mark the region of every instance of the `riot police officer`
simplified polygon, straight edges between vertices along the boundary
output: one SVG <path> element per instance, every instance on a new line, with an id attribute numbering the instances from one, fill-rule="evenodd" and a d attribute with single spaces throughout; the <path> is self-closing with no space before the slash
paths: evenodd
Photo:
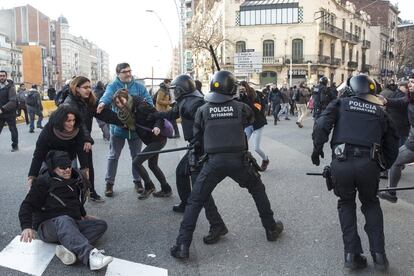
<path id="1" fill-rule="evenodd" d="M 384 245 L 383 215 L 377 195 L 378 186 L 381 167 L 388 168 L 392 165 L 398 154 L 398 138 L 389 117 L 381 107 L 381 101 L 375 96 L 376 86 L 375 82 L 365 75 L 353 76 L 349 81 L 349 87 L 356 96 L 338 99 L 331 102 L 315 123 L 312 136 L 314 147 L 312 155 L 312 163 L 318 166 L 320 162 L 319 156 L 323 157 L 323 144 L 328 141 L 329 135 L 333 127 L 333 133 L 331 141 L 332 155 L 331 172 L 335 195 L 339 197 L 338 204 L 338 212 L 343 236 L 345 259 L 344 266 L 353 269 L 366 267 L 367 262 L 363 254 L 360 238 L 357 232 L 357 223 L 355 198 L 357 190 L 362 205 L 361 210 L 366 220 L 365 230 L 369 239 L 370 249 L 376 269 L 385 270 L 388 266 Z"/>
<path id="2" fill-rule="evenodd" d="M 189 248 L 198 217 L 201 209 L 210 196 L 216 185 L 228 176 L 234 180 L 242 187 L 247 188 L 256 203 L 268 241 L 275 241 L 283 230 L 283 223 L 274 220 L 269 200 L 257 169 L 251 164 L 252 160 L 247 157 L 247 144 L 244 132 L 244 127 L 253 120 L 253 111 L 245 104 L 232 99 L 236 91 L 236 80 L 232 73 L 225 71 L 219 71 L 213 77 L 210 84 L 210 92 L 205 96 L 206 104 L 199 108 L 196 114 L 194 125 L 194 139 L 192 143 L 197 151 L 202 151 L 206 153 L 207 157 L 203 164 L 186 207 L 183 219 L 175 245 L 171 249 L 171 255 L 176 258 L 184 259 L 189 257 Z"/>
<path id="3" fill-rule="evenodd" d="M 175 78 L 171 84 L 170 89 L 174 89 L 174 96 L 176 101 L 176 105 L 170 111 L 158 113 L 155 116 L 168 119 L 171 121 L 175 120 L 180 116 L 185 140 L 190 142 L 193 138 L 193 131 L 194 119 L 197 109 L 204 104 L 204 97 L 196 88 L 194 80 L 190 76 L 182 74 Z M 182 158 L 176 168 L 176 180 L 177 190 L 182 203 L 173 206 L 173 211 L 183 213 L 187 203 L 188 198 L 191 192 L 191 183 L 195 183 L 200 169 L 195 163 L 190 168 L 189 159 L 190 155 L 194 160 L 198 160 L 201 156 L 195 156 L 195 151 L 189 150 Z M 219 238 L 227 233 L 228 231 L 219 213 L 212 197 L 210 196 L 204 205 L 206 217 L 210 224 L 209 234 L 203 237 L 204 244 L 212 244 L 218 242 Z"/>
<path id="4" fill-rule="evenodd" d="M 315 120 L 317 119 L 326 108 L 328 105 L 335 97 L 332 92 L 333 92 L 332 89 L 328 88 L 327 86 L 329 81 L 327 77 L 324 76 L 319 79 L 319 84 L 314 87 L 313 90 L 314 107 L 313 116 Z"/>

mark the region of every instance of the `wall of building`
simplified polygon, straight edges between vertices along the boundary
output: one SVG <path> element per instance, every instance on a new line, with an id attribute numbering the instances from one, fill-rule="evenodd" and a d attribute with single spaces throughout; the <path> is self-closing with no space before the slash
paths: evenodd
<path id="1" fill-rule="evenodd" d="M 23 51 L 23 66 L 24 82 L 32 84 L 43 85 L 44 81 L 43 82 L 42 65 L 43 67 L 42 60 L 42 48 L 39 46 L 23 46 L 19 46 Z"/>

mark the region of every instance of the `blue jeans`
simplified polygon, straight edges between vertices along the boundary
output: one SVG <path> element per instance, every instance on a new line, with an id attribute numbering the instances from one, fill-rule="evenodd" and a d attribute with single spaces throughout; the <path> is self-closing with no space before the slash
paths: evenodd
<path id="1" fill-rule="evenodd" d="M 389 187 L 397 187 L 399 181 L 401 177 L 401 172 L 405 164 L 408 164 L 414 162 L 414 152 L 409 149 L 404 145 L 399 148 L 399 152 L 398 156 L 396 160 L 392 166 L 389 171 Z"/>
<path id="2" fill-rule="evenodd" d="M 95 243 L 105 232 L 107 229 L 107 223 L 104 221 L 99 219 L 81 220 L 76 220 L 66 215 L 63 215 L 47 220 L 41 223 L 38 229 L 38 234 L 40 239 L 45 242 L 52 243 L 58 243 L 62 245 L 70 251 L 74 253 L 80 261 L 86 265 L 88 265 L 90 251 L 95 247 L 90 244 Z"/>
<path id="3" fill-rule="evenodd" d="M 140 151 L 142 146 L 142 142 L 139 138 L 135 139 L 126 139 L 118 137 L 114 135 L 110 135 L 110 150 L 108 158 L 108 162 L 107 171 L 105 179 L 106 182 L 114 184 L 117 171 L 118 164 L 118 160 L 125 144 L 125 140 L 127 140 L 129 147 L 132 161 Z M 132 166 L 132 170 L 133 180 L 135 182 L 142 181 L 140 176 L 137 167 Z"/>
<path id="4" fill-rule="evenodd" d="M 245 128 L 244 131 L 247 137 L 248 142 L 252 136 L 252 144 L 253 148 L 260 156 L 263 160 L 268 160 L 268 158 L 261 148 L 260 145 L 262 134 L 264 127 L 254 130 L 253 126 L 252 125 Z"/>
<path id="5" fill-rule="evenodd" d="M 30 130 L 34 130 L 35 116 L 36 115 L 38 116 L 37 127 L 42 127 L 42 123 L 43 117 L 42 111 L 39 109 L 30 109 L 32 108 L 28 109 L 29 116 L 30 122 Z"/>

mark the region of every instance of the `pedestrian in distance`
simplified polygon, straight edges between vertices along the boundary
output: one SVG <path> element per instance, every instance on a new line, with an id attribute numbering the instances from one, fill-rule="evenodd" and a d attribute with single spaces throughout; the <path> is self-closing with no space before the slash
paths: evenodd
<path id="1" fill-rule="evenodd" d="M 199 107 L 205 105 L 204 97 L 197 89 L 195 81 L 189 76 L 184 74 L 176 77 L 172 83 L 173 92 L 177 103 L 170 111 L 150 114 L 159 118 L 165 118 L 174 120 L 180 117 L 182 121 L 184 139 L 189 142 L 193 141 L 193 131 L 195 115 Z M 193 148 L 186 152 L 179 162 L 176 169 L 176 183 L 177 189 L 181 202 L 173 207 L 173 211 L 179 213 L 184 213 L 189 198 L 191 193 L 191 188 L 195 183 L 201 169 L 201 165 L 199 161 L 204 153 L 200 150 L 196 152 Z M 210 226 L 209 233 L 203 237 L 204 244 L 213 244 L 218 242 L 221 236 L 227 234 L 228 230 L 216 207 L 213 197 L 210 195 L 204 203 L 205 214 Z"/>
<path id="2" fill-rule="evenodd" d="M 274 125 L 277 125 L 277 121 L 279 121 L 279 113 L 281 109 L 282 97 L 282 95 L 280 91 L 277 86 L 278 85 L 273 85 L 269 94 L 269 104 L 271 104 L 271 108 L 274 119 Z"/>
<path id="3" fill-rule="evenodd" d="M 35 181 L 22 203 L 19 212 L 19 218 L 22 231 L 20 241 L 25 242 L 30 242 L 34 239 L 36 230 L 41 241 L 58 244 L 55 250 L 56 256 L 66 265 L 73 265 L 78 259 L 92 270 L 99 270 L 108 265 L 114 258 L 104 255 L 104 250 L 99 250 L 92 245 L 107 231 L 107 223 L 103 220 L 87 215 L 84 205 L 88 191 L 86 177 L 79 171 L 71 167 L 72 159 L 66 151 L 53 151 L 48 152 L 46 159 L 47 169 Z"/>
<path id="4" fill-rule="evenodd" d="M 319 84 L 314 87 L 312 92 L 313 102 L 313 116 L 315 120 L 319 117 L 321 113 L 325 110 L 329 103 L 334 99 L 333 90 L 332 90 L 327 87 L 329 80 L 327 77 L 324 76 L 319 79 Z"/>
<path id="5" fill-rule="evenodd" d="M 50 100 L 54 101 L 56 96 L 56 90 L 53 86 L 49 86 L 48 91 L 47 89 L 47 93 L 49 100 Z"/>
<path id="6" fill-rule="evenodd" d="M 159 89 L 156 93 L 154 97 L 156 98 L 155 104 L 156 108 L 157 111 L 161 112 L 165 112 L 171 109 L 172 99 L 171 94 L 169 88 L 172 80 L 166 79 L 160 84 L 160 87 Z M 172 120 L 171 123 L 173 124 L 174 130 L 174 137 L 172 138 L 180 138 L 180 135 L 176 120 Z"/>
<path id="7" fill-rule="evenodd" d="M 265 114 L 266 110 L 264 101 L 262 99 L 258 94 L 246 81 L 242 81 L 239 88 L 240 98 L 241 101 L 246 104 L 250 107 L 254 114 L 254 122 L 246 127 L 244 130 L 248 141 L 252 140 L 252 147 L 262 159 L 261 168 L 260 166 L 261 171 L 265 171 L 267 168 L 270 161 L 268 157 L 262 149 L 260 145 L 263 131 L 265 126 L 267 122 Z"/>
<path id="8" fill-rule="evenodd" d="M 308 112 L 307 109 L 307 104 L 310 98 L 311 94 L 311 93 L 308 87 L 307 88 L 305 82 L 300 82 L 299 87 L 296 92 L 296 105 L 298 113 L 298 117 L 296 123 L 299 128 L 303 128 L 303 122 L 306 117 Z"/>
<path id="9" fill-rule="evenodd" d="M 319 166 L 320 162 L 320 157 L 324 158 L 323 146 L 328 140 L 332 128 L 331 149 L 332 147 L 331 177 L 334 193 L 339 198 L 337 207 L 344 245 L 344 267 L 353 270 L 367 267 L 366 257 L 362 255 L 363 251 L 360 238 L 358 233 L 355 197 L 357 193 L 362 206 L 361 210 L 366 219 L 365 230 L 369 239 L 370 252 L 376 269 L 383 271 L 388 268 L 388 262 L 385 251 L 383 215 L 377 195 L 380 172 L 382 168 L 389 168 L 394 162 L 398 153 L 398 137 L 389 116 L 382 108 L 382 103 L 375 95 L 377 90 L 375 82 L 366 75 L 356 75 L 349 80 L 349 86 L 356 96 L 338 99 L 331 102 L 315 121 L 314 128 L 312 135 L 314 148 L 311 159 L 314 165 Z"/>
<path id="10" fill-rule="evenodd" d="M 40 129 L 43 129 L 42 123 L 43 117 L 43 108 L 41 96 L 38 90 L 37 84 L 33 84 L 30 90 L 28 91 L 26 99 L 26 104 L 30 120 L 29 132 L 34 134 L 35 120 L 35 116 L 39 117 L 38 118 L 36 126 Z"/>
<path id="11" fill-rule="evenodd" d="M 225 71 L 217 71 L 210 82 L 210 92 L 205 97 L 206 103 L 197 110 L 194 123 L 194 138 L 192 143 L 196 151 L 201 151 L 207 155 L 198 176 L 185 210 L 176 243 L 170 250 L 172 256 L 181 259 L 189 259 L 189 249 L 200 211 L 210 196 L 217 184 L 229 176 L 241 186 L 247 188 L 256 203 L 268 241 L 275 241 L 283 230 L 282 222 L 273 220 L 273 212 L 258 171 L 252 164 L 253 160 L 247 152 L 246 138 L 244 132 L 244 128 L 253 122 L 254 115 L 252 110 L 245 104 L 233 99 L 236 92 L 236 80 L 232 73 Z"/>
<path id="12" fill-rule="evenodd" d="M 115 181 L 119 158 L 126 141 L 128 142 L 132 161 L 141 150 L 142 143 L 136 131 L 117 126 L 111 126 L 110 130 L 111 130 L 108 161 L 107 171 L 105 176 L 106 186 L 105 194 L 113 192 L 113 188 Z M 105 106 L 110 106 L 112 102 L 115 92 L 122 88 L 127 88 L 129 95 L 143 97 L 148 104 L 153 105 L 152 99 L 145 87 L 133 79 L 131 67 L 128 63 L 121 63 L 116 66 L 116 71 L 117 77 L 112 83 L 108 84 L 104 94 L 99 101 L 99 104 L 97 108 L 97 113 L 101 112 Z M 136 166 L 132 166 L 132 174 L 136 192 L 141 193 L 144 191 L 138 169 Z M 112 106 L 112 110 L 117 113 L 118 109 L 116 106 Z"/>
<path id="13" fill-rule="evenodd" d="M 82 170 L 88 175 L 88 156 L 84 150 L 85 142 L 85 136 L 81 124 L 82 120 L 77 110 L 73 107 L 65 105 L 61 105 L 51 115 L 48 122 L 42 130 L 37 139 L 28 175 L 28 186 L 30 187 L 34 179 L 38 177 L 40 171 L 46 160 L 47 153 L 52 150 L 67 151 L 72 161 L 79 158 L 80 168 Z"/>
<path id="14" fill-rule="evenodd" d="M 21 83 L 17 93 L 17 112 L 16 114 L 18 118 L 19 116 L 20 118 L 22 110 L 24 112 L 24 116 L 26 124 L 27 126 L 30 123 L 26 105 L 26 101 L 27 93 L 26 88 L 24 83 Z"/>
<path id="15" fill-rule="evenodd" d="M 113 105 L 117 107 L 118 111 L 117 114 L 120 120 L 131 130 L 136 131 L 141 140 L 146 146 L 142 152 L 155 151 L 161 150 L 165 145 L 167 141 L 167 135 L 160 131 L 163 130 L 167 127 L 166 122 L 162 119 L 150 119 L 149 114 L 156 112 L 155 107 L 149 103 L 143 98 L 135 96 L 131 96 L 126 89 L 120 89 L 115 94 L 113 100 Z M 133 161 L 133 166 L 137 167 L 137 169 L 144 182 L 144 191 L 138 197 L 138 199 L 147 199 L 152 193 L 156 197 L 168 197 L 172 195 L 172 190 L 170 186 L 167 182 L 164 174 L 158 165 L 159 154 L 150 154 L 152 155 L 136 156 Z M 148 168 L 151 170 L 161 185 L 161 190 L 155 193 L 155 187 L 142 163 L 148 160 Z M 170 123 L 171 130 L 170 134 L 172 138 L 172 126 Z M 107 197 L 112 195 L 106 191 Z"/>
<path id="16" fill-rule="evenodd" d="M 115 112 L 112 111 L 108 108 L 102 109 L 100 113 L 96 113 L 97 102 L 92 90 L 91 83 L 88 78 L 81 76 L 77 76 L 70 82 L 70 92 L 62 104 L 72 106 L 77 109 L 78 113 L 82 119 L 81 127 L 82 127 L 85 138 L 84 150 L 87 154 L 89 167 L 89 180 L 91 184 L 91 189 L 90 200 L 97 202 L 103 202 L 102 197 L 97 192 L 95 188 L 95 182 L 93 160 L 92 146 L 94 142 L 93 138 L 91 136 L 93 117 L 95 117 L 105 122 L 118 125 L 118 126 L 123 126 L 123 124 L 118 118 Z"/>
<path id="17" fill-rule="evenodd" d="M 11 134 L 12 146 L 11 152 L 15 152 L 19 150 L 18 145 L 18 131 L 16 125 L 16 93 L 13 81 L 7 78 L 7 72 L 3 70 L 0 70 L 0 135 L 2 131 L 5 124 L 7 123 Z"/>

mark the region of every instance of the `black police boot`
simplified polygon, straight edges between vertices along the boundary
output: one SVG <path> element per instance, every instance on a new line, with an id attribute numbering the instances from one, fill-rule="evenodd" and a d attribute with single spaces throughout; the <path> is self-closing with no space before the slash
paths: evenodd
<path id="1" fill-rule="evenodd" d="M 388 269 L 389 263 L 385 253 L 381 253 L 371 252 L 371 256 L 372 254 L 375 269 L 376 269 L 380 271 L 385 271 Z"/>
<path id="2" fill-rule="evenodd" d="M 227 235 L 228 231 L 227 227 L 223 224 L 224 225 L 216 226 L 211 226 L 209 231 L 208 235 L 204 236 L 203 238 L 203 242 L 206 244 L 214 244 L 218 242 L 221 236 Z"/>
<path id="3" fill-rule="evenodd" d="M 184 259 L 188 259 L 189 257 L 189 247 L 183 244 L 178 244 L 180 245 L 173 245 L 175 246 L 171 247 L 170 252 L 171 256 L 175 257 L 173 258 Z"/>
<path id="4" fill-rule="evenodd" d="M 268 241 L 276 241 L 279 236 L 282 232 L 284 228 L 283 224 L 281 221 L 277 220 L 275 225 L 273 227 L 269 229 L 265 229 L 266 231 L 266 236 Z"/>
<path id="5" fill-rule="evenodd" d="M 396 203 L 398 201 L 398 197 L 397 197 L 395 192 L 383 191 L 381 192 L 379 192 L 378 195 L 379 198 L 386 200 L 392 203 Z"/>
<path id="6" fill-rule="evenodd" d="M 186 204 L 182 202 L 181 203 L 173 206 L 172 210 L 175 212 L 180 213 L 184 213 Z"/>
<path id="7" fill-rule="evenodd" d="M 349 253 L 345 253 L 344 256 L 344 267 L 349 269 L 352 270 L 357 269 L 361 269 L 367 267 L 367 261 L 366 257 L 358 253 L 359 254 Z"/>

